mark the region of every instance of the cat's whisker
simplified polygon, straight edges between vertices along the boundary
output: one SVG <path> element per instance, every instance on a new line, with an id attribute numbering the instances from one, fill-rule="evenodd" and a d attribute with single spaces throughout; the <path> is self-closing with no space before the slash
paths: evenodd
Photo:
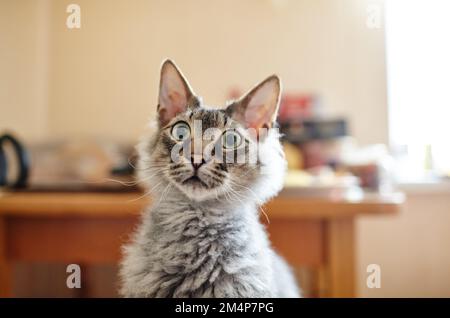
<path id="1" fill-rule="evenodd" d="M 240 194 L 230 188 L 230 192 L 238 201 L 244 205 L 245 203 L 239 198 L 242 197 Z"/>
<path id="2" fill-rule="evenodd" d="M 131 164 L 131 160 L 130 162 L 131 158 L 130 155 L 127 159 L 128 164 L 134 169 L 137 170 L 136 166 L 132 163 Z"/>
<path id="3" fill-rule="evenodd" d="M 249 188 L 237 183 L 232 180 L 229 181 L 234 185 L 245 189 L 249 191 L 250 191 L 251 194 L 253 194 L 255 199 L 259 202 L 261 201 L 261 198 L 258 197 L 254 191 Z M 259 206 L 260 211 L 264 214 L 269 224 L 270 224 L 270 221 L 268 215 L 262 206 Z"/>
<path id="4" fill-rule="evenodd" d="M 253 195 L 256 200 L 261 201 L 261 200 L 257 194 L 251 189 L 247 187 L 242 185 L 237 182 L 230 179 L 230 182 L 234 185 L 242 188 L 248 191 Z"/>
<path id="5" fill-rule="evenodd" d="M 103 178 L 105 179 L 94 181 L 81 181 L 81 183 L 90 184 L 100 184 L 109 182 L 113 182 L 118 183 L 125 186 L 132 186 L 137 185 L 136 181 L 123 181 L 110 178 Z"/>
<path id="6" fill-rule="evenodd" d="M 147 182 L 150 180 L 154 179 L 155 175 L 156 177 L 156 172 L 155 174 L 149 175 L 151 176 L 139 177 L 137 181 L 138 183 L 139 184 L 147 186 Z"/>
<path id="7" fill-rule="evenodd" d="M 151 194 L 155 192 L 155 190 L 163 183 L 162 181 L 153 186 L 150 186 L 148 191 L 145 191 L 144 194 L 136 198 L 128 200 L 127 202 L 132 202 L 137 201 L 145 197 L 147 197 L 151 195 Z"/>
<path id="8" fill-rule="evenodd" d="M 151 191 L 148 191 L 146 192 L 142 195 L 136 198 L 125 201 L 128 203 L 134 202 L 139 200 L 150 195 L 151 193 Z"/>
<path id="9" fill-rule="evenodd" d="M 230 196 L 232 200 L 234 198 L 236 199 L 243 204 L 245 203 L 239 198 L 243 198 L 245 200 L 246 198 L 233 189 L 230 185 L 228 185 L 224 188 L 226 189 L 225 193 L 230 192 Z"/>
<path id="10" fill-rule="evenodd" d="M 225 192 L 224 190 L 223 194 L 227 202 L 232 203 L 232 201 L 228 194 L 229 188 L 230 187 L 225 187 Z"/>
<path id="11" fill-rule="evenodd" d="M 263 213 L 268 223 L 269 224 L 270 224 L 270 220 L 268 215 L 262 207 L 263 206 L 259 206 L 260 211 Z"/>
<path id="12" fill-rule="evenodd" d="M 247 168 L 248 170 L 246 173 L 241 176 L 241 178 L 243 178 L 247 176 L 249 174 L 253 172 L 259 168 L 258 166 L 253 166 L 255 167 L 251 167 Z"/>
<path id="13" fill-rule="evenodd" d="M 148 174 L 144 180 L 147 179 L 149 179 L 153 177 L 159 173 L 163 173 L 168 172 L 171 170 L 169 169 L 148 169 L 147 171 L 151 173 L 149 174 Z"/>
<path id="14" fill-rule="evenodd" d="M 163 199 L 170 190 L 171 186 L 170 182 L 162 192 L 161 197 L 159 199 L 158 203 L 155 205 L 157 206 L 161 203 Z"/>

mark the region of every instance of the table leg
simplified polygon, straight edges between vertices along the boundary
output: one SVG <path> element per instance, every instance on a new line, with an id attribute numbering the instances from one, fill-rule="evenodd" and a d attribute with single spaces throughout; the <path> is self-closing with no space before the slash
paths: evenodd
<path id="1" fill-rule="evenodd" d="M 11 290 L 12 286 L 11 277 L 12 274 L 10 265 L 7 259 L 7 245 L 6 238 L 7 240 L 6 231 L 6 221 L 4 217 L 0 217 L 0 297 L 7 297 L 11 296 Z"/>
<path id="2" fill-rule="evenodd" d="M 327 297 L 355 297 L 355 272 L 354 231 L 354 220 L 351 218 L 329 220 L 326 225 L 326 257 L 328 277 Z"/>

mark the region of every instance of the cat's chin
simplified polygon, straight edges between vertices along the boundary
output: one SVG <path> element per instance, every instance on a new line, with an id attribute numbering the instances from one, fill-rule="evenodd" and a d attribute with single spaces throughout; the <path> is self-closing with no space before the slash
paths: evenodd
<path id="1" fill-rule="evenodd" d="M 199 202 L 200 201 L 205 201 L 211 199 L 216 198 L 218 192 L 220 187 L 208 188 L 205 183 L 196 177 L 193 177 L 186 180 L 181 183 L 176 183 L 177 188 L 187 197 L 191 200 Z"/>
<path id="2" fill-rule="evenodd" d="M 184 185 L 181 187 L 181 191 L 190 199 L 194 201 L 205 201 L 209 199 L 214 198 L 215 196 L 212 191 L 205 188 L 193 185 Z"/>

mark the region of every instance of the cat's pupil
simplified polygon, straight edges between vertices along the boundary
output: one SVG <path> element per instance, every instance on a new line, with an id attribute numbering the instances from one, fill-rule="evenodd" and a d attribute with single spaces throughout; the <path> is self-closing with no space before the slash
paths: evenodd
<path id="1" fill-rule="evenodd" d="M 186 123 L 178 123 L 173 127 L 172 132 L 173 137 L 178 140 L 185 140 L 189 135 L 190 131 Z"/>
<path id="2" fill-rule="evenodd" d="M 179 139 L 183 139 L 186 135 L 187 134 L 186 129 L 187 128 L 181 127 L 179 128 L 178 129 L 178 137 Z"/>

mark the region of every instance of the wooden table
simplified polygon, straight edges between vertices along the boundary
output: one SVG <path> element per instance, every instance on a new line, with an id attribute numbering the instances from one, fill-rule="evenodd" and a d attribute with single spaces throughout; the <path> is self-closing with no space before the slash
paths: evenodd
<path id="1" fill-rule="evenodd" d="M 0 193 L 0 296 L 11 296 L 12 276 L 11 266 L 15 262 L 49 262 L 87 264 L 117 263 L 121 257 L 120 246 L 127 241 L 130 232 L 136 224 L 140 212 L 150 199 L 142 197 L 140 193 L 11 193 Z M 353 200 L 322 198 L 306 198 L 281 195 L 264 206 L 271 222 L 267 226 L 273 245 L 288 261 L 292 266 L 304 266 L 318 269 L 317 295 L 323 297 L 355 297 L 355 254 L 354 219 L 359 214 L 383 214 L 396 213 L 404 198 L 400 193 L 387 196 L 367 195 L 358 200 Z"/>

